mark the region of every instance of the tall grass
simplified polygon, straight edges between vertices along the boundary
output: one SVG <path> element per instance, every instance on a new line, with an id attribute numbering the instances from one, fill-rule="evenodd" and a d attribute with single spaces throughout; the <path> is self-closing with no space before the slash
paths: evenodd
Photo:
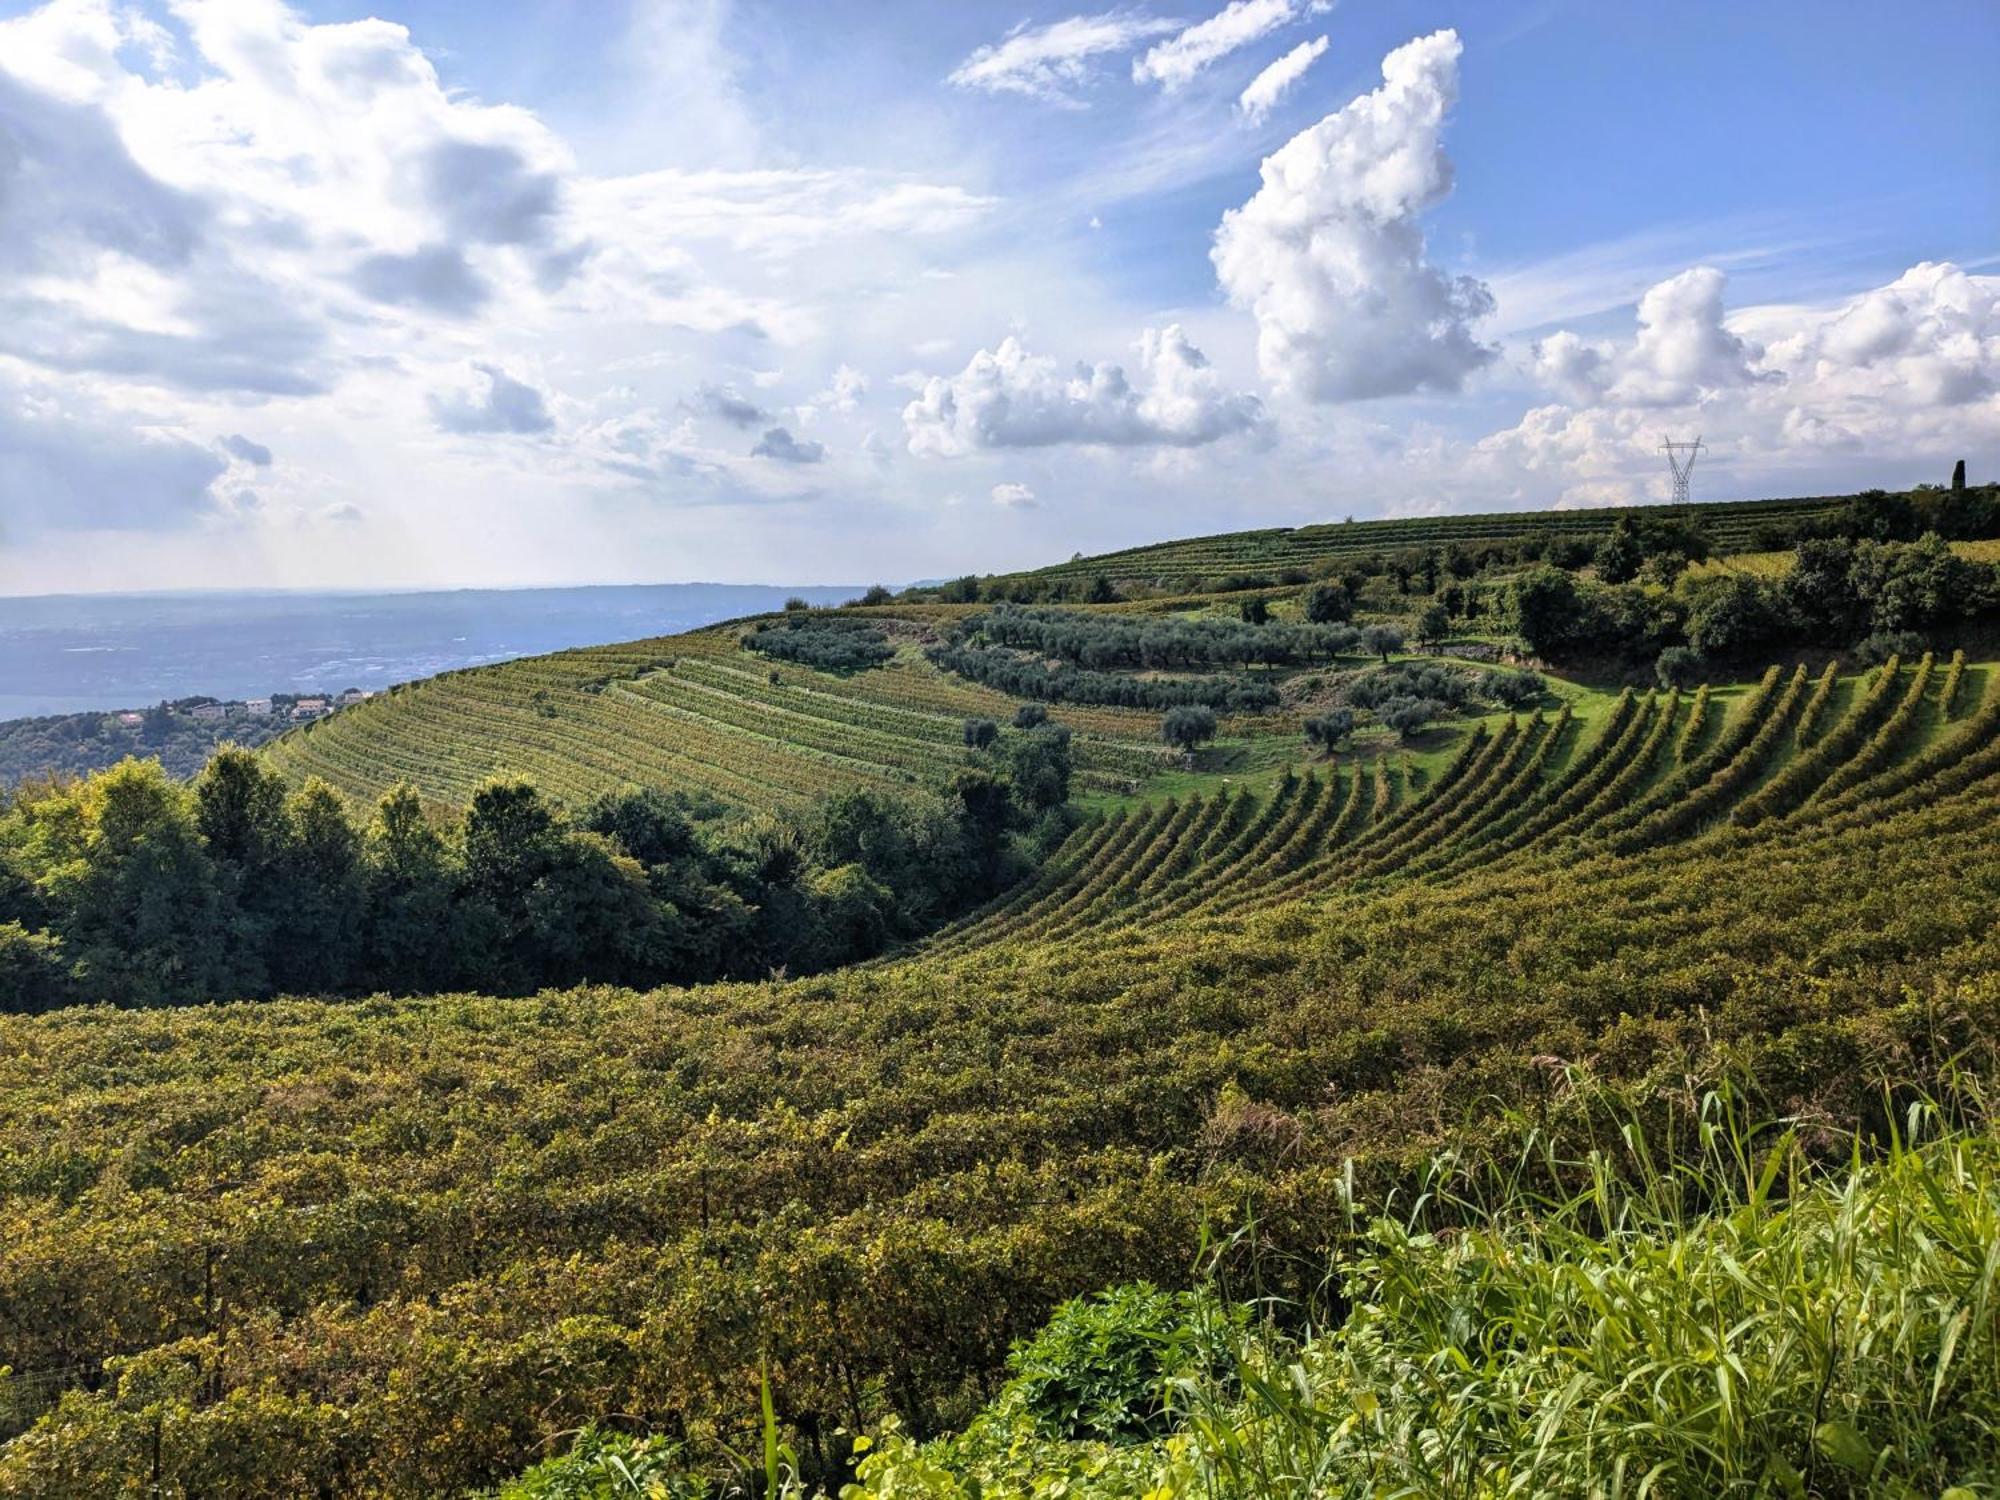
<path id="1" fill-rule="evenodd" d="M 1798 1129 L 1750 1130 L 1726 1093 L 1705 1100 L 1689 1150 L 1660 1150 L 1634 1125 L 1581 1156 L 1567 1157 L 1538 1135 L 1509 1163 L 1441 1171 L 1405 1216 L 1374 1220 L 1366 1249 L 1339 1268 L 1350 1313 L 1325 1334 L 1252 1348 L 1231 1397 L 1196 1382 L 1182 1382 L 1187 1437 L 1173 1461 L 1176 1493 L 1255 1496 L 1451 1496 L 1982 1495 L 2000 1488 L 2000 1142 L 1990 1130 L 1944 1130 L 1931 1103 L 1912 1105 L 1877 1157 L 1853 1153 L 1838 1172 L 1817 1166 Z"/>
<path id="2" fill-rule="evenodd" d="M 1985 1125 L 1950 1124 L 1930 1099 L 1908 1105 L 1865 1151 L 1795 1124 L 1753 1128 L 1732 1092 L 1703 1097 L 1676 1134 L 1615 1121 L 1596 1142 L 1568 1148 L 1525 1126 L 1516 1153 L 1502 1158 L 1442 1158 L 1393 1213 L 1348 1203 L 1357 1249 L 1335 1267 L 1323 1322 L 1286 1335 L 1270 1321 L 1242 1338 L 1233 1366 L 1181 1372 L 1169 1387 L 1170 1436 L 1138 1446 L 1073 1442 L 1037 1428 L 1005 1393 L 969 1437 L 920 1448 L 889 1431 L 844 1495 L 1225 1497 L 1774 1496 L 1919 1496 L 1957 1500 L 2000 1493 L 2000 1136 Z"/>

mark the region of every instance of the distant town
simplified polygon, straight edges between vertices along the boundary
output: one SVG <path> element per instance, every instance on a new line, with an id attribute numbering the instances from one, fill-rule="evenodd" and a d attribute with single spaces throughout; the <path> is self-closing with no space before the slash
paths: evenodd
<path id="1" fill-rule="evenodd" d="M 163 704 L 153 710 L 122 710 L 113 715 L 120 724 L 135 727 L 144 725 L 148 711 L 156 713 L 162 708 L 183 713 L 194 719 L 207 722 L 222 721 L 233 717 L 278 718 L 301 721 L 319 718 L 339 708 L 351 706 L 375 696 L 372 690 L 350 688 L 338 694 L 301 695 L 281 694 L 243 700 L 221 700 L 205 697 L 186 698 Z"/>

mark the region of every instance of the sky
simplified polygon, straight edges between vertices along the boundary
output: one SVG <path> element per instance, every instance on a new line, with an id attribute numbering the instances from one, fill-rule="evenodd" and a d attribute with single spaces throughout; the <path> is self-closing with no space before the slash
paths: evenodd
<path id="1" fill-rule="evenodd" d="M 1102 7 L 1009 0 L 0 0 L 0 593 L 226 587 L 404 588 L 694 580 L 888 583 L 1021 567 L 1173 536 L 1338 519 L 1660 501 L 1670 486 L 1659 443 L 1701 437 L 1695 494 L 1716 500 L 1942 482 L 1962 456 L 1976 479 L 2000 477 L 2000 103 L 2000 10 L 1987 1 L 1626 5 L 1570 0 L 1142 0 Z"/>

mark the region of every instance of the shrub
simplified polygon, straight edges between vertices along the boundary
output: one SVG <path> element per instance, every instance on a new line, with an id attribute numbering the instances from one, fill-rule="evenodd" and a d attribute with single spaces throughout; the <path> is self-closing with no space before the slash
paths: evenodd
<path id="1" fill-rule="evenodd" d="M 998 737 L 998 725 L 992 719 L 978 718 L 967 718 L 963 726 L 963 740 L 968 749 L 983 750 L 992 745 Z"/>
<path id="2" fill-rule="evenodd" d="M 1247 1309 L 1227 1309 L 1209 1293 L 1167 1293 L 1140 1281 L 1062 1304 L 1035 1338 L 1017 1346 L 1008 1358 L 1015 1394 L 1044 1436 L 1060 1439 L 1094 1438 L 1114 1443 L 1133 1443 L 1161 1435 L 1168 1420 L 1167 1386 L 1173 1379 L 1216 1369 L 1231 1355 L 1232 1333 L 1247 1321 Z"/>
<path id="3" fill-rule="evenodd" d="M 1923 653 L 1926 645 L 1922 636 L 1912 631 L 1890 631 L 1871 634 L 1860 642 L 1853 650 L 1857 661 L 1866 665 L 1878 665 L 1896 657 L 1915 658 Z"/>
<path id="4" fill-rule="evenodd" d="M 1661 688 L 1689 688 L 1696 684 L 1703 674 L 1703 662 L 1699 653 L 1686 646 L 1672 646 L 1662 651 L 1656 661 L 1655 674 Z"/>
<path id="5" fill-rule="evenodd" d="M 1035 728 L 1048 720 L 1048 712 L 1046 707 L 1040 704 L 1031 703 L 1020 705 L 1013 716 L 1012 725 L 1015 729 L 1026 730 Z"/>

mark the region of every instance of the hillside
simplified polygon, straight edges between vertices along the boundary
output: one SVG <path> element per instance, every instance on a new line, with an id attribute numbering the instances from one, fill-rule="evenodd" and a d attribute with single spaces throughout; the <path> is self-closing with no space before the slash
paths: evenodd
<path id="1" fill-rule="evenodd" d="M 1785 545 L 1800 526 L 1835 515 L 1851 496 L 1700 503 L 1678 513 L 1661 506 L 1434 515 L 1253 530 L 1164 542 L 1088 557 L 1030 571 L 1028 578 L 1087 582 L 1098 576 L 1175 591 L 1198 587 L 1202 581 L 1240 575 L 1276 576 L 1288 570 L 1316 571 L 1331 563 L 1375 553 L 1460 545 L 1595 539 L 1624 521 L 1652 520 L 1668 514 L 1689 515 L 1708 533 L 1718 553 L 1758 551 Z"/>
<path id="2" fill-rule="evenodd" d="M 832 1473 L 851 1434 L 896 1413 L 918 1437 L 963 1426 L 994 1393 L 1004 1354 L 1064 1297 L 1138 1277 L 1180 1283 L 1205 1237 L 1238 1231 L 1229 1274 L 1274 1294 L 1304 1297 L 1331 1255 L 1353 1253 L 1351 1195 L 1389 1193 L 1439 1148 L 1495 1149 L 1517 1105 L 1575 1150 L 1602 1124 L 1590 1097 L 1551 1086 L 1573 1066 L 1672 1134 L 1702 1080 L 1741 1079 L 1758 1111 L 1805 1119 L 1837 1159 L 1842 1129 L 1879 1126 L 1880 1085 L 1992 1068 L 2000 891 L 2000 670 L 1925 657 L 1857 675 L 1777 667 L 1743 691 L 1627 694 L 1591 725 L 1554 707 L 1467 737 L 1442 770 L 1412 786 L 1395 762 L 1113 811 L 1080 830 L 1039 877 L 907 957 L 812 980 L 634 993 L 595 988 L 514 1001 L 455 996 L 0 1020 L 1 1149 L 11 1227 L 0 1273 L 13 1371 L 0 1493 L 105 1491 L 158 1439 L 170 1494 L 314 1493 L 435 1494 L 498 1481 L 584 1421 L 636 1413 L 683 1436 L 682 1464 L 712 1471 L 755 1445 L 758 1368 L 768 1368 L 777 1422 L 809 1474 Z M 1810 1402 L 1760 1417 L 1759 1436 L 1803 1472 L 1813 1456 Z M 1700 1450 L 1680 1455 L 1670 1493 L 1703 1493 Z M 1831 1389 L 1845 1394 L 1860 1354 L 1843 1345 Z M 113 1382 L 84 1375 L 115 1355 Z"/>
<path id="3" fill-rule="evenodd" d="M 575 802 L 620 785 L 651 784 L 702 794 L 738 809 L 801 801 L 842 788 L 907 788 L 940 782 L 962 759 L 966 718 L 1009 719 L 1017 700 L 939 672 L 924 661 L 918 644 L 940 624 L 968 612 L 948 605 L 865 611 L 896 644 L 896 656 L 878 669 L 842 674 L 754 654 L 739 645 L 748 621 L 685 634 L 456 672 L 406 686 L 286 737 L 265 752 L 294 781 L 316 774 L 357 799 L 371 800 L 400 778 L 436 801 L 459 804 L 484 778 L 503 772 L 528 776 L 550 794 Z M 1157 715 L 1084 707 L 1063 715 L 1076 734 L 1076 763 L 1084 787 L 1119 789 L 1169 767 L 1170 757 L 1157 740 Z"/>
<path id="4" fill-rule="evenodd" d="M 288 720 L 276 714 L 251 715 L 237 705 L 218 718 L 197 718 L 191 710 L 203 699 L 164 704 L 126 715 L 96 712 L 0 720 L 0 790 L 34 777 L 78 775 L 107 767 L 130 755 L 157 757 L 173 776 L 193 776 L 222 743 L 258 747 L 284 731 Z"/>

